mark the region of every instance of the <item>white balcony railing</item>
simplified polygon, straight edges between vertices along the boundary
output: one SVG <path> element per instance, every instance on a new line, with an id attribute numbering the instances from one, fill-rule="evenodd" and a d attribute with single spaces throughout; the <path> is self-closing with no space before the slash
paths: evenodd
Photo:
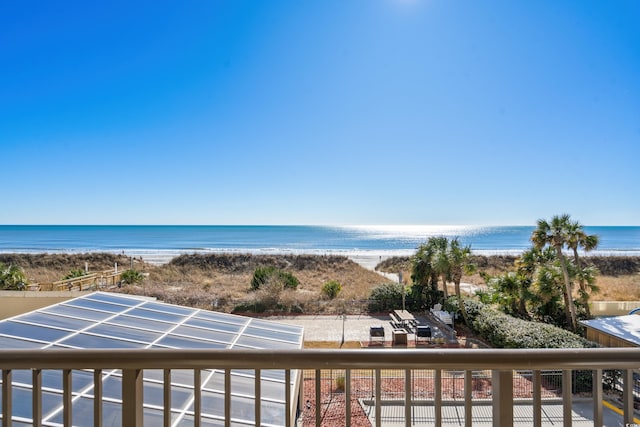
<path id="1" fill-rule="evenodd" d="M 345 371 L 345 425 L 351 426 L 351 375 L 357 370 L 372 370 L 374 382 L 373 402 L 382 402 L 382 378 L 387 370 L 400 370 L 405 373 L 404 392 L 399 395 L 404 407 L 404 425 L 412 425 L 413 384 L 411 380 L 414 370 L 434 370 L 434 385 L 433 404 L 435 411 L 433 425 L 442 425 L 442 372 L 446 370 L 464 371 L 463 395 L 465 426 L 473 425 L 473 371 L 489 371 L 491 376 L 491 400 L 493 425 L 512 426 L 514 419 L 513 373 L 517 370 L 531 370 L 533 425 L 542 425 L 542 401 L 541 370 L 562 370 L 562 400 L 564 425 L 571 425 L 572 403 L 572 370 L 589 370 L 593 372 L 593 418 L 595 427 L 603 424 L 602 400 L 603 396 L 602 380 L 603 370 L 622 370 L 623 422 L 631 424 L 634 420 L 633 370 L 640 368 L 640 348 L 602 349 L 538 349 L 534 350 L 436 349 L 298 350 L 253 351 L 235 350 L 18 350 L 0 350 L 0 368 L 2 372 L 2 426 L 10 426 L 14 420 L 12 414 L 13 403 L 12 372 L 20 370 L 31 370 L 31 402 L 32 426 L 42 426 L 43 399 L 42 372 L 46 370 L 62 371 L 62 425 L 72 426 L 74 393 L 72 386 L 72 372 L 79 370 L 93 370 L 93 426 L 103 426 L 103 375 L 106 370 L 122 370 L 122 426 L 142 426 L 144 417 L 143 370 L 163 370 L 164 426 L 172 426 L 171 401 L 172 396 L 171 375 L 172 370 L 192 370 L 194 374 L 193 425 L 200 427 L 203 408 L 199 372 L 205 369 L 215 369 L 224 373 L 224 417 L 218 422 L 226 427 L 238 422 L 232 415 L 231 370 L 254 370 L 256 379 L 253 395 L 258 402 L 261 396 L 260 383 L 260 370 L 285 370 L 284 395 L 286 413 L 283 421 L 286 426 L 294 426 L 298 402 L 305 402 L 299 393 L 300 384 L 292 386 L 292 370 L 311 370 L 315 371 L 315 425 L 322 426 L 320 390 L 322 371 L 332 369 Z M 251 419 L 258 426 L 264 418 L 260 404 L 256 404 Z M 381 404 L 375 404 L 374 425 L 382 425 Z"/>

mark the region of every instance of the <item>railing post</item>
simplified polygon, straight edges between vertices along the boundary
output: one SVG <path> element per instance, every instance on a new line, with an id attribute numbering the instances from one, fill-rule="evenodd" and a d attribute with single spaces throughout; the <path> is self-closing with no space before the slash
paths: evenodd
<path id="1" fill-rule="evenodd" d="M 62 371 L 63 387 L 63 423 L 65 427 L 71 427 L 72 425 L 72 372 L 70 369 L 65 369 Z"/>
<path id="2" fill-rule="evenodd" d="M 472 427 L 473 422 L 472 420 L 473 406 L 472 401 L 473 379 L 473 371 L 465 370 L 464 373 L 464 395 L 465 403 L 464 401 L 465 413 L 465 427 Z"/>
<path id="3" fill-rule="evenodd" d="M 33 427 L 41 427 L 42 423 L 42 371 L 39 369 L 32 369 L 32 413 Z"/>
<path id="4" fill-rule="evenodd" d="M 163 411 L 163 427 L 170 427 L 172 422 L 171 417 L 171 404 L 172 406 L 171 391 L 172 371 L 169 369 L 163 369 L 163 402 L 164 406 Z"/>
<path id="5" fill-rule="evenodd" d="M 541 427 L 542 423 L 542 401 L 541 397 L 542 389 L 541 375 L 541 371 L 535 369 L 532 373 L 532 387 L 533 409 L 533 427 Z"/>
<path id="6" fill-rule="evenodd" d="M 10 427 L 12 424 L 12 370 L 3 369 L 2 372 L 2 427 Z"/>
<path id="7" fill-rule="evenodd" d="M 513 371 L 500 371 L 494 370 L 492 373 L 492 396 L 493 418 L 493 427 L 505 427 L 513 425 Z"/>
<path id="8" fill-rule="evenodd" d="M 345 427 L 351 427 L 351 370 L 347 369 L 345 372 L 345 414 L 346 418 Z"/>
<path id="9" fill-rule="evenodd" d="M 405 426 L 410 427 L 412 424 L 412 374 L 411 370 L 407 369 L 405 371 L 405 397 L 404 401 L 405 407 Z"/>
<path id="10" fill-rule="evenodd" d="M 442 369 L 436 369 L 434 373 L 434 387 L 435 391 L 434 398 L 434 418 L 435 416 L 434 423 L 436 427 L 440 427 L 442 424 Z"/>
<path id="11" fill-rule="evenodd" d="M 633 402 L 634 404 L 633 387 L 633 369 L 627 369 L 622 371 L 623 387 L 623 400 L 624 422 L 627 425 L 634 425 L 634 409 Z"/>
<path id="12" fill-rule="evenodd" d="M 563 423 L 564 427 L 571 427 L 572 425 L 572 371 L 566 369 L 562 371 L 562 390 L 563 412 Z"/>
<path id="13" fill-rule="evenodd" d="M 94 383 L 94 427 L 102 427 L 102 420 L 103 416 L 102 403 L 103 392 L 102 381 L 102 369 L 95 369 L 93 377 Z"/>
<path id="14" fill-rule="evenodd" d="M 316 427 L 321 427 L 321 403 L 322 405 L 321 398 L 321 371 L 316 369 L 315 374 L 315 417 Z"/>
<path id="15" fill-rule="evenodd" d="M 378 367 L 375 371 L 375 427 L 381 427 L 382 423 L 382 411 L 381 384 L 382 380 L 381 379 L 381 371 Z"/>
<path id="16" fill-rule="evenodd" d="M 143 425 L 143 371 L 140 369 L 123 369 L 122 392 L 122 397 L 123 401 L 122 408 L 122 426 L 138 427 Z"/>
<path id="17" fill-rule="evenodd" d="M 261 424 L 261 369 L 255 369 L 254 374 L 254 395 L 255 393 L 254 411 L 255 425 L 259 427 Z"/>
<path id="18" fill-rule="evenodd" d="M 603 380 L 603 373 L 602 369 L 597 369 L 593 371 L 592 390 L 593 399 L 594 423 L 594 427 L 603 427 L 603 390 L 602 386 Z"/>

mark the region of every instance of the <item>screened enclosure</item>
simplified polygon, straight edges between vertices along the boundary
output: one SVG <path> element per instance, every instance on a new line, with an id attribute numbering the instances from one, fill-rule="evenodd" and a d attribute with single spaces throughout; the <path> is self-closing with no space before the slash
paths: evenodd
<path id="1" fill-rule="evenodd" d="M 97 292 L 5 320 L 0 322 L 0 349 L 59 349 L 63 348 L 98 349 L 241 349 L 248 350 L 301 349 L 303 341 L 303 328 L 259 319 L 172 305 L 128 295 Z M 224 426 L 224 372 L 213 369 L 205 370 L 172 370 L 170 378 L 171 388 L 171 426 L 190 426 L 194 424 L 195 384 L 200 382 L 201 410 L 200 426 Z M 281 426 L 285 424 L 285 413 L 292 409 L 284 407 L 286 387 L 295 395 L 300 379 L 300 373 L 292 370 L 290 384 L 285 384 L 284 370 L 261 370 L 260 375 L 260 412 L 262 425 Z M 231 411 L 232 425 L 255 425 L 255 370 L 232 370 L 231 375 Z M 72 370 L 71 376 L 73 426 L 93 425 L 94 371 Z M 53 426 L 62 425 L 63 405 L 63 370 L 43 370 L 42 375 L 42 425 Z M 102 425 L 120 426 L 122 418 L 122 371 L 105 369 L 102 373 Z M 144 425 L 162 425 L 164 403 L 163 396 L 165 372 L 161 370 L 143 370 Z M 32 372 L 28 370 L 14 370 L 11 377 L 12 391 L 13 425 L 32 425 Z M 197 382 L 194 372 L 201 376 Z"/>

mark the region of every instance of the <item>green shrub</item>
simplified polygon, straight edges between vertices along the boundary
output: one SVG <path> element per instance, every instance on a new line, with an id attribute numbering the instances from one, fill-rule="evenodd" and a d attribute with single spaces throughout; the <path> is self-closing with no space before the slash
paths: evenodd
<path id="1" fill-rule="evenodd" d="M 339 282 L 338 282 L 334 280 L 327 282 L 323 285 L 321 293 L 330 299 L 334 299 L 341 292 L 342 288 L 342 287 Z"/>
<path id="2" fill-rule="evenodd" d="M 282 281 L 285 288 L 294 289 L 298 289 L 299 281 L 293 274 L 283 271 L 272 266 L 259 266 L 254 271 L 251 281 L 251 290 L 257 290 L 268 281 L 272 278 L 276 277 Z"/>
<path id="3" fill-rule="evenodd" d="M 594 347 L 593 343 L 575 334 L 552 325 L 518 319 L 503 313 L 475 299 L 468 298 L 463 301 L 467 315 L 468 326 L 494 346 L 500 348 L 577 348 Z"/>
<path id="4" fill-rule="evenodd" d="M 369 299 L 369 312 L 375 313 L 376 312 L 383 312 L 393 310 L 402 307 L 402 301 L 403 289 L 402 285 L 395 283 L 384 283 L 372 289 Z"/>
<path id="5" fill-rule="evenodd" d="M 136 284 L 141 282 L 144 280 L 144 276 L 142 273 L 132 269 L 128 269 L 130 270 L 126 270 L 121 273 L 120 279 L 122 283 L 131 285 L 132 284 Z"/>
<path id="6" fill-rule="evenodd" d="M 88 274 L 82 269 L 71 269 L 67 275 L 63 277 L 63 280 L 81 277 L 82 277 Z"/>

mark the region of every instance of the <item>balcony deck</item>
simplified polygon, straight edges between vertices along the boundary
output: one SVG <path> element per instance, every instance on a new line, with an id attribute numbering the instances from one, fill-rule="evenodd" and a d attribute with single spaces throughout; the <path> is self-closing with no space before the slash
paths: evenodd
<path id="1" fill-rule="evenodd" d="M 254 392 L 256 400 L 260 402 L 260 372 L 264 370 L 284 370 L 286 374 L 285 384 L 289 384 L 294 370 L 312 370 L 315 374 L 315 396 L 320 396 L 323 373 L 339 370 L 344 372 L 345 412 L 342 425 L 352 426 L 351 396 L 358 391 L 352 389 L 352 376 L 365 369 L 372 372 L 373 391 L 370 400 L 381 404 L 371 406 L 373 425 L 414 425 L 420 422 L 418 406 L 433 408 L 433 419 L 427 421 L 436 426 L 448 425 L 450 402 L 443 398 L 443 379 L 448 370 L 460 373 L 462 386 L 459 392 L 458 419 L 463 419 L 465 426 L 478 425 L 510 426 L 518 423 L 522 407 L 514 396 L 514 370 L 531 370 L 532 392 L 530 402 L 532 426 L 542 426 L 549 415 L 547 402 L 542 399 L 541 370 L 561 370 L 561 391 L 554 418 L 566 426 L 572 425 L 574 419 L 574 397 L 572 391 L 572 370 L 591 370 L 594 381 L 590 414 L 582 414 L 596 426 L 603 426 L 602 385 L 603 370 L 623 369 L 619 385 L 623 397 L 623 423 L 634 423 L 634 389 L 633 370 L 640 368 L 640 348 L 626 349 L 500 350 L 476 349 L 402 350 L 398 349 L 354 350 L 174 350 L 162 349 L 104 350 L 0 350 L 0 366 L 2 370 L 2 426 L 12 425 L 12 371 L 29 369 L 33 375 L 32 412 L 35 416 L 32 425 L 40 427 L 43 399 L 41 376 L 44 369 L 62 370 L 64 381 L 62 425 L 73 426 L 76 396 L 71 387 L 73 370 L 86 369 L 95 370 L 93 426 L 107 425 L 102 418 L 102 369 L 122 369 L 122 418 L 115 425 L 138 426 L 143 424 L 146 405 L 143 398 L 142 373 L 148 369 L 160 369 L 167 373 L 182 369 L 193 370 L 196 394 L 192 413 L 194 426 L 215 425 L 261 425 L 265 425 L 263 405 L 255 405 L 250 424 L 240 424 L 233 414 L 234 401 L 238 398 L 231 394 L 231 371 L 241 369 L 254 370 L 256 379 Z M 214 369 L 224 374 L 224 416 L 219 419 L 203 419 L 201 415 L 204 405 L 197 379 L 203 369 Z M 386 411 L 390 407 L 383 397 L 383 379 L 392 371 L 401 372 L 404 377 L 403 392 L 396 396 L 397 405 L 404 413 L 384 422 Z M 417 399 L 413 385 L 419 371 L 433 371 L 433 395 Z M 474 397 L 474 372 L 490 372 L 491 384 L 490 400 Z M 322 399 L 314 399 L 315 426 L 324 425 Z M 285 386 L 286 407 L 296 409 L 296 390 Z M 295 410 L 286 413 L 285 426 L 295 426 L 296 414 Z M 171 401 L 171 381 L 163 387 L 165 403 Z M 163 426 L 175 425 L 165 407 Z M 491 407 L 490 421 L 485 410 Z M 298 401 L 304 407 L 304 396 Z"/>

